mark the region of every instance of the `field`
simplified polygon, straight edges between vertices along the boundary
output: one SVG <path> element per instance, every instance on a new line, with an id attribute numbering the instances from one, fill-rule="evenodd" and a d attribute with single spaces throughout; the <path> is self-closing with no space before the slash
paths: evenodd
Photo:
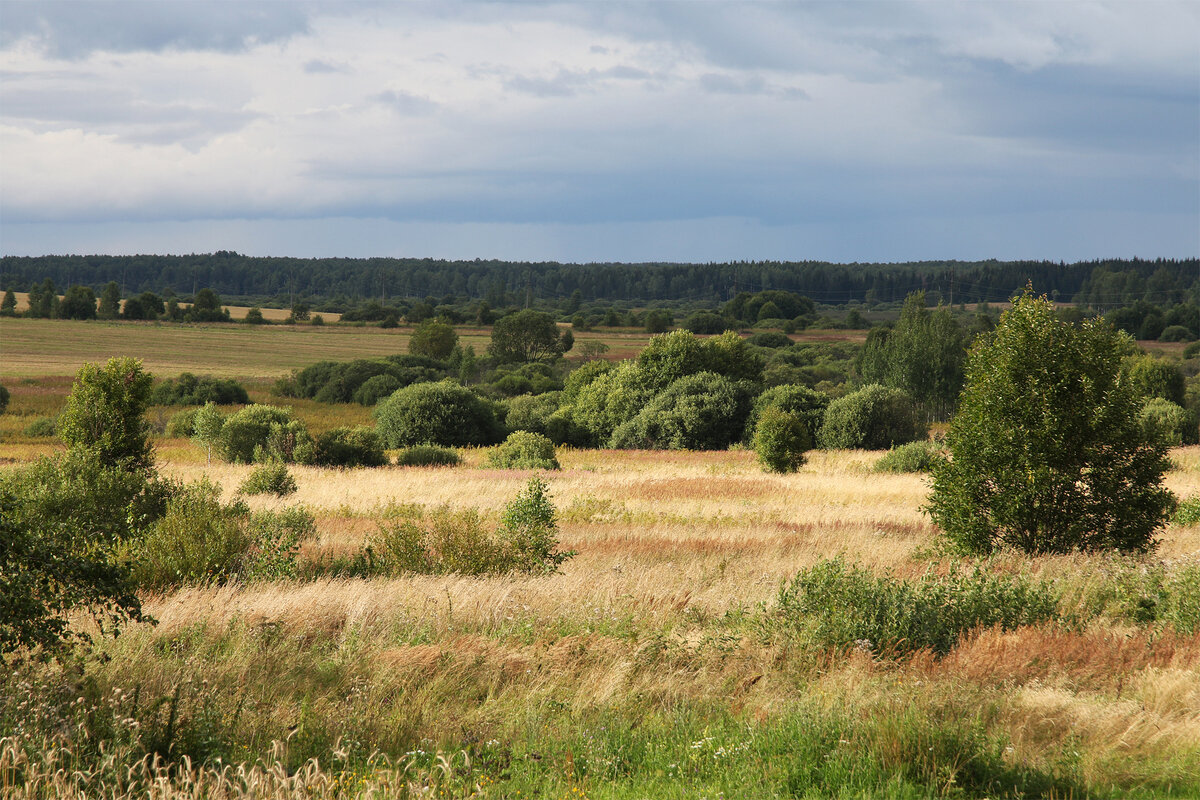
<path id="1" fill-rule="evenodd" d="M 1195 598 L 1200 582 L 1171 584 L 1200 561 L 1200 526 L 1172 525 L 1150 556 L 998 557 L 985 570 L 1054 584 L 1064 614 L 1039 624 L 971 630 L 943 655 L 927 649 L 878 651 L 869 641 L 824 646 L 780 617 L 780 588 L 798 573 L 835 557 L 905 581 L 975 565 L 946 553 L 921 507 L 928 491 L 922 476 L 872 473 L 880 452 L 815 452 L 795 476 L 766 475 L 748 451 L 689 453 L 564 450 L 562 471 L 545 474 L 559 516 L 561 544 L 578 553 L 557 574 L 542 576 L 343 578 L 314 573 L 302 579 L 194 586 L 144 598 L 156 625 L 134 626 L 75 663 L 23 667 L 17 693 L 0 700 L 0 723 L 45 735 L 37 720 L 58 720 L 67 749 L 53 755 L 0 744 L 0 787 L 23 796 L 95 796 L 94 781 L 120 783 L 122 754 L 147 745 L 196 758 L 191 767 L 136 773 L 176 788 L 154 796 L 351 796 L 522 797 L 1200 797 L 1200 634 L 1147 617 L 1158 585 Z M 0 461 L 27 461 L 53 446 L 18 433 L 26 420 L 56 413 L 78 363 L 118 353 L 140 355 L 157 375 L 184 371 L 250 378 L 255 399 L 268 399 L 269 379 L 317 360 L 403 351 L 404 334 L 370 329 L 256 329 L 4 320 L 0 378 L 14 393 L 9 413 L 0 418 Z M 493 522 L 531 473 L 484 469 L 484 450 L 467 450 L 459 468 L 293 469 L 299 491 L 285 501 L 252 499 L 255 509 L 301 504 L 316 517 L 318 532 L 301 557 L 314 564 L 359 552 L 388 513 L 474 508 Z M 205 464 L 201 450 L 185 440 L 158 438 L 158 466 L 171 478 L 214 480 L 230 499 L 250 467 Z M 1180 498 L 1200 494 L 1200 448 L 1182 448 L 1167 483 Z M 370 419 L 366 408 L 295 404 L 316 428 Z M 245 766 L 204 772 L 201 761 Z M 105 731 L 106 765 L 94 732 Z"/>

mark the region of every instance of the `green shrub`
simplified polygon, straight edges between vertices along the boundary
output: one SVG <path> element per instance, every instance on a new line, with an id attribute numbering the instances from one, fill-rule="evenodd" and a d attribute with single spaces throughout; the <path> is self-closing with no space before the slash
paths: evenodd
<path id="1" fill-rule="evenodd" d="M 57 426 L 55 418 L 49 417 L 39 417 L 27 425 L 23 430 L 25 436 L 42 438 L 55 436 L 57 432 Z"/>
<path id="2" fill-rule="evenodd" d="M 723 449 L 742 438 L 753 392 L 753 386 L 746 382 L 736 382 L 715 373 L 703 372 L 680 378 L 654 397 L 635 417 L 617 428 L 612 435 L 611 446 L 621 448 L 708 450 Z"/>
<path id="3" fill-rule="evenodd" d="M 222 583 L 238 573 L 253 539 L 243 526 L 248 510 L 242 503 L 223 505 L 220 500 L 221 488 L 203 479 L 179 490 L 168 501 L 165 514 L 156 522 L 145 537 L 133 546 L 133 575 L 138 585 L 146 589 L 159 590 L 183 584 L 209 582 Z"/>
<path id="4" fill-rule="evenodd" d="M 319 435 L 315 441 L 312 463 L 321 466 L 344 467 L 377 467 L 388 463 L 379 434 L 372 428 L 365 426 L 335 428 Z"/>
<path id="5" fill-rule="evenodd" d="M 780 590 L 773 613 L 787 631 L 818 647 L 863 647 L 879 654 L 903 654 L 928 649 L 942 655 L 949 652 L 963 635 L 976 629 L 997 626 L 1005 630 L 1055 619 L 1058 605 L 1050 585 L 1026 577 L 991 573 L 978 566 L 966 573 L 953 569 L 946 576 L 930 572 L 908 582 L 888 574 L 879 577 L 863 567 L 847 566 L 841 559 L 824 561 L 802 572 Z"/>
<path id="6" fill-rule="evenodd" d="M 443 381 L 438 383 L 421 383 L 402 388 L 376 405 L 374 412 L 379 433 L 388 448 L 398 448 L 421 444 L 435 444 L 453 446 L 493 444 L 501 439 L 501 430 L 492 405 L 468 389 L 450 381 Z"/>
<path id="7" fill-rule="evenodd" d="M 550 392 L 540 395 L 520 395 L 507 400 L 505 422 L 508 429 L 514 431 L 528 431 L 541 434 L 547 434 L 548 419 L 559 409 L 562 392 Z"/>
<path id="8" fill-rule="evenodd" d="M 435 319 L 427 319 L 417 325 L 412 334 L 408 344 L 409 352 L 414 355 L 423 356 L 443 361 L 451 355 L 457 343 L 458 337 L 452 326 Z"/>
<path id="9" fill-rule="evenodd" d="M 761 332 L 751 336 L 746 340 L 748 344 L 764 348 L 774 349 L 790 347 L 793 343 L 790 337 L 783 333 L 777 332 Z"/>
<path id="10" fill-rule="evenodd" d="M 1192 563 L 1169 564 L 1149 562 L 1142 558 L 1114 557 L 1103 560 L 1090 574 L 1074 575 L 1063 583 L 1059 608 L 1070 610 L 1077 623 L 1085 623 L 1099 617 L 1140 625 L 1172 628 L 1185 635 L 1190 635 L 1200 630 L 1200 564 Z M 1193 510 L 1200 510 L 1200 505 L 1193 503 Z"/>
<path id="11" fill-rule="evenodd" d="M 773 407 L 783 411 L 796 414 L 803 422 L 811 440 L 810 446 L 816 442 L 818 433 L 824 418 L 825 411 L 830 402 L 829 396 L 802 385 L 787 384 L 775 386 L 766 390 L 754 400 L 747 423 L 747 432 L 752 435 L 757 430 L 758 420 L 765 409 Z"/>
<path id="12" fill-rule="evenodd" d="M 528 573 L 553 573 L 566 560 L 574 556 L 576 551 L 558 551 L 558 531 L 556 511 L 547 494 L 547 484 L 537 476 L 531 478 L 523 490 L 507 505 L 503 513 L 497 534 L 506 549 L 511 555 L 511 569 Z"/>
<path id="13" fill-rule="evenodd" d="M 812 438 L 804 421 L 799 414 L 770 406 L 759 417 L 753 440 L 754 449 L 760 462 L 766 470 L 779 473 L 794 473 L 805 461 L 804 453 L 812 447 Z"/>
<path id="14" fill-rule="evenodd" d="M 244 387 L 235 380 L 217 378 L 209 376 L 197 376 L 184 372 L 176 379 L 167 379 L 155 386 L 151 396 L 151 404 L 156 405 L 203 405 L 209 402 L 219 405 L 244 404 L 249 402 L 248 395 Z"/>
<path id="15" fill-rule="evenodd" d="M 238 491 L 245 495 L 273 494 L 280 497 L 289 495 L 297 491 L 297 486 L 295 481 L 288 471 L 287 465 L 278 461 L 273 461 L 256 466 L 241 484 Z"/>
<path id="16" fill-rule="evenodd" d="M 253 449 L 253 462 L 262 463 L 276 461 L 291 463 L 312 464 L 315 457 L 315 444 L 310 436 L 304 423 L 298 420 L 292 420 L 285 423 L 271 423 L 265 441 Z"/>
<path id="17" fill-rule="evenodd" d="M 1189 411 L 1170 401 L 1156 397 L 1147 401 L 1140 411 L 1139 418 L 1148 439 L 1162 442 L 1172 447 L 1194 443 L 1197 437 L 1195 418 Z"/>
<path id="18" fill-rule="evenodd" d="M 873 469 L 877 472 L 898 473 L 930 473 L 936 465 L 943 457 L 939 445 L 926 439 L 902 445 L 891 450 L 876 462 Z"/>
<path id="19" fill-rule="evenodd" d="M 452 449 L 435 445 L 416 445 L 402 450 L 397 454 L 396 465 L 401 466 L 455 466 L 461 463 L 461 457 L 458 452 Z"/>
<path id="20" fill-rule="evenodd" d="M 691 333 L 709 335 L 722 333 L 727 330 L 732 330 L 738 328 L 735 322 L 718 314 L 707 311 L 699 311 L 690 315 L 682 322 L 681 327 Z"/>
<path id="21" fill-rule="evenodd" d="M 1193 495 L 1180 502 L 1173 515 L 1172 520 L 1173 524 L 1185 526 L 1191 526 L 1200 524 L 1200 495 Z"/>
<path id="22" fill-rule="evenodd" d="M 873 384 L 833 401 L 827 409 L 817 438 L 823 449 L 861 449 L 874 450 L 887 449 L 919 439 L 926 434 L 927 426 L 920 420 L 911 398 L 904 391 Z"/>
<path id="23" fill-rule="evenodd" d="M 505 441 L 490 453 L 486 462 L 488 467 L 499 469 L 543 469 L 556 470 L 561 468 L 557 459 L 553 442 L 543 435 L 527 431 L 516 431 L 508 436 Z"/>
<path id="24" fill-rule="evenodd" d="M 1185 347 L 1182 353 L 1182 357 L 1185 359 L 1191 359 L 1200 356 L 1200 340 L 1189 344 Z"/>
<path id="25" fill-rule="evenodd" d="M 10 401 L 10 391 L 0 383 L 0 414 L 4 413 L 8 406 Z"/>
<path id="26" fill-rule="evenodd" d="M 382 399 L 389 396 L 402 386 L 400 379 L 390 374 L 384 374 L 375 376 L 365 381 L 353 394 L 353 401 L 365 406 L 373 406 Z"/>
<path id="27" fill-rule="evenodd" d="M 246 407 L 229 416 L 222 427 L 217 448 L 222 458 L 231 463 L 252 463 L 255 459 L 255 449 L 265 446 L 273 425 L 285 425 L 292 422 L 291 409 L 259 404 Z"/>
<path id="28" fill-rule="evenodd" d="M 177 412 L 169 418 L 165 428 L 165 435 L 172 438 L 190 438 L 194 433 L 194 424 L 199 408 L 189 408 Z"/>
<path id="29" fill-rule="evenodd" d="M 1196 338 L 1187 327 L 1180 325 L 1170 325 L 1163 330 L 1159 337 L 1159 341 L 1164 342 L 1191 342 Z"/>
<path id="30" fill-rule="evenodd" d="M 298 557 L 301 544 L 315 537 L 316 530 L 314 517 L 300 506 L 276 511 L 262 511 L 251 513 L 247 523 L 250 545 L 245 555 L 242 570 L 243 578 L 259 580 L 276 580 L 296 577 L 298 570 Z"/>
<path id="31" fill-rule="evenodd" d="M 93 450 L 104 463 L 128 469 L 149 470 L 153 462 L 148 423 L 145 418 L 153 379 L 151 375 L 143 371 L 141 361 L 131 358 L 112 358 L 103 367 L 89 363 L 80 368 L 65 406 L 56 421 L 58 434 L 69 448 L 85 448 Z"/>

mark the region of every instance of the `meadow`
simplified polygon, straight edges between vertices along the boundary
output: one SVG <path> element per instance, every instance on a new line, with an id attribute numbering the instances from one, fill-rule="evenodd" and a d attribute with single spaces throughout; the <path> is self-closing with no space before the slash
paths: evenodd
<path id="1" fill-rule="evenodd" d="M 784 615 L 781 589 L 799 573 L 835 559 L 902 582 L 980 566 L 946 551 L 922 509 L 928 490 L 924 476 L 873 473 L 878 451 L 814 452 L 796 475 L 765 474 L 750 452 L 559 451 L 563 470 L 544 474 L 558 512 L 561 545 L 577 553 L 553 575 L 345 577 L 302 570 L 301 578 L 197 585 L 143 597 L 155 621 L 96 642 L 75 660 L 19 666 L 0 693 L 0 788 L 15 797 L 149 796 L 162 797 L 978 797 L 1200 797 L 1200 628 L 1185 625 L 1200 598 L 1200 525 L 1171 525 L 1149 556 L 994 557 L 983 570 L 1050 586 L 1059 610 L 1042 623 L 969 629 L 946 653 L 859 640 L 832 646 Z M 4 320 L 0 380 L 12 389 L 12 405 L 0 421 L 0 462 L 23 463 L 55 446 L 20 434 L 22 421 L 57 412 L 78 363 L 116 353 L 143 355 L 150 370 L 166 377 L 183 370 L 249 379 L 253 400 L 269 400 L 270 378 L 314 361 L 402 351 L 403 335 L 374 329 L 198 327 Z M 459 467 L 342 470 L 292 466 L 299 491 L 284 500 L 248 499 L 256 510 L 301 505 L 316 517 L 317 536 L 303 545 L 301 563 L 317 564 L 361 550 L 389 514 L 474 509 L 492 521 L 531 476 L 529 471 L 486 469 L 486 449 L 466 449 Z M 209 478 L 230 498 L 251 467 L 208 463 L 188 440 L 157 437 L 160 471 L 183 481 Z M 1200 494 L 1200 446 L 1175 450 L 1167 484 L 1181 499 Z M 369 420 L 369 409 L 288 401 L 314 429 Z M 138 761 L 144 751 L 169 757 L 158 765 Z"/>

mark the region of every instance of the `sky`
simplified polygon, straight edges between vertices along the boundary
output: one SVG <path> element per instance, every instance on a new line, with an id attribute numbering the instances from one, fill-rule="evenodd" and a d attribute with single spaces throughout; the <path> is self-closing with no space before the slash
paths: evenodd
<path id="1" fill-rule="evenodd" d="M 0 251 L 3 255 L 240 252 L 252 255 L 599 261 L 1054 259 L 1200 256 L 1200 4 L 1193 0 L 874 2 L 409 2 L 0 0 Z"/>

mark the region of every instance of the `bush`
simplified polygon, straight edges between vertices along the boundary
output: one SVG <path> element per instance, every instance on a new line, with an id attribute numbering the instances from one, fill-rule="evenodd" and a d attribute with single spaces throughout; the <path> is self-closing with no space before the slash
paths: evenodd
<path id="1" fill-rule="evenodd" d="M 250 402 L 246 389 L 235 380 L 216 378 L 209 376 L 198 377 L 190 373 L 181 373 L 176 380 L 168 379 L 156 385 L 151 395 L 151 404 L 156 405 L 203 405 L 209 402 L 219 405 L 244 404 Z"/>
<path id="2" fill-rule="evenodd" d="M 335 467 L 377 467 L 388 463 L 379 434 L 372 428 L 365 426 L 339 427 L 319 435 L 314 444 L 314 452 L 312 463 L 320 466 Z"/>
<path id="3" fill-rule="evenodd" d="M 1200 356 L 1200 341 L 1189 343 L 1183 350 L 1182 355 L 1184 359 L 1191 359 Z"/>
<path id="4" fill-rule="evenodd" d="M 0 383 L 0 414 L 4 413 L 8 406 L 10 401 L 10 391 Z"/>
<path id="5" fill-rule="evenodd" d="M 390 374 L 384 374 L 375 376 L 365 381 L 353 394 L 353 401 L 365 406 L 373 406 L 380 400 L 390 395 L 403 386 L 401 382 L 396 376 Z"/>
<path id="6" fill-rule="evenodd" d="M 186 583 L 211 582 L 223 583 L 237 573 L 253 540 L 242 524 L 249 510 L 239 502 L 225 507 L 220 501 L 221 488 L 205 479 L 180 489 L 168 502 L 164 516 L 156 522 L 145 537 L 133 547 L 133 573 L 138 586 L 148 589 L 161 590 Z"/>
<path id="7" fill-rule="evenodd" d="M 190 438 L 194 433 L 194 424 L 199 408 L 189 408 L 177 412 L 169 418 L 165 428 L 165 435 L 172 438 Z"/>
<path id="8" fill-rule="evenodd" d="M 742 437 L 753 391 L 749 384 L 736 383 L 716 373 L 704 372 L 681 378 L 659 393 L 633 419 L 617 428 L 613 433 L 611 446 L 621 448 L 712 450 L 725 448 Z"/>
<path id="9" fill-rule="evenodd" d="M 443 361 L 451 355 L 457 343 L 458 337 L 452 326 L 435 319 L 428 319 L 417 325 L 410 339 L 408 346 L 409 352 L 414 355 L 424 356 Z"/>
<path id="10" fill-rule="evenodd" d="M 805 462 L 804 452 L 812 448 L 812 438 L 802 417 L 798 414 L 770 406 L 759 416 L 753 440 L 754 449 L 760 462 L 766 470 L 779 473 L 789 473 L 797 471 Z"/>
<path id="11" fill-rule="evenodd" d="M 943 457 L 939 446 L 932 441 L 924 440 L 909 443 L 892 449 L 884 456 L 878 460 L 874 466 L 875 472 L 900 473 L 930 473 Z"/>
<path id="12" fill-rule="evenodd" d="M 682 328 L 695 334 L 720 334 L 727 330 L 737 329 L 736 323 L 715 313 L 702 311 L 690 315 L 682 322 Z"/>
<path id="13" fill-rule="evenodd" d="M 417 384 L 400 389 L 374 407 L 378 430 L 387 448 L 396 448 L 422 444 L 435 444 L 455 446 L 494 444 L 501 438 L 501 429 L 492 406 L 470 390 L 449 381 Z"/>
<path id="14" fill-rule="evenodd" d="M 505 422 L 508 429 L 515 431 L 528 431 L 547 435 L 548 421 L 559 408 L 562 392 L 549 392 L 541 395 L 523 395 L 511 398 L 507 403 Z"/>
<path id="15" fill-rule="evenodd" d="M 153 378 L 143 370 L 140 360 L 129 358 L 111 358 L 103 368 L 95 364 L 85 364 L 78 372 L 66 405 L 56 421 L 58 434 L 69 448 L 85 448 L 93 450 L 103 463 L 128 469 L 149 470 L 153 461 L 148 424 L 144 416 L 149 400 Z"/>
<path id="16" fill-rule="evenodd" d="M 1031 553 L 1053 553 L 1110 548 L 1142 551 L 1153 546 L 1153 532 L 1165 523 L 1175 503 L 1161 482 L 1169 466 L 1166 444 L 1148 437 L 1138 418 L 1142 401 L 1121 374 L 1121 358 L 1127 340 L 1102 321 L 1090 321 L 1077 328 L 1057 318 L 1049 300 L 1026 293 L 1002 317 L 993 334 L 976 342 L 968 358 L 966 387 L 946 439 L 952 457 L 936 466 L 928 512 L 953 543 L 969 551 L 986 553 L 1006 545 Z"/>
<path id="17" fill-rule="evenodd" d="M 397 466 L 455 466 L 461 463 L 461 457 L 456 450 L 434 445 L 418 445 L 401 450 L 398 454 L 396 462 Z"/>
<path id="18" fill-rule="evenodd" d="M 290 409 L 260 404 L 254 404 L 241 409 L 228 417 L 221 429 L 217 449 L 222 458 L 231 463 L 253 463 L 256 459 L 256 451 L 266 452 L 274 429 L 277 450 L 286 445 L 287 433 L 298 433 Z"/>
<path id="19" fill-rule="evenodd" d="M 995 575 L 978 566 L 966 574 L 954 569 L 944 576 L 929 572 L 910 582 L 889 575 L 877 576 L 864 568 L 846 565 L 839 559 L 825 561 L 799 573 L 779 594 L 773 612 L 784 628 L 820 647 L 860 646 L 881 655 L 911 653 L 925 648 L 943 656 L 953 648 L 961 636 L 975 629 L 998 626 L 1005 631 L 1054 619 L 1059 609 L 1051 586 L 1024 576 Z"/>
<path id="20" fill-rule="evenodd" d="M 1148 439 L 1160 441 L 1171 447 L 1195 443 L 1197 438 L 1196 421 L 1192 414 L 1177 404 L 1161 398 L 1153 398 L 1146 402 L 1140 411 L 1139 418 Z"/>
<path id="21" fill-rule="evenodd" d="M 506 440 L 488 456 L 487 466 L 500 469 L 547 469 L 556 470 L 561 468 L 555 454 L 555 446 L 551 440 L 540 434 L 527 431 L 516 431 L 508 436 Z"/>
<path id="22" fill-rule="evenodd" d="M 56 419 L 51 417 L 39 417 L 27 425 L 23 430 L 24 436 L 41 438 L 55 436 L 57 431 L 57 426 Z"/>
<path id="23" fill-rule="evenodd" d="M 1180 325 L 1170 325 L 1163 330 L 1159 337 L 1159 342 L 1191 342 L 1196 338 L 1187 327 Z"/>
<path id="24" fill-rule="evenodd" d="M 488 352 L 498 363 L 554 360 L 570 349 L 566 335 L 569 331 L 560 332 L 552 316 L 544 312 L 527 309 L 505 316 L 493 325 Z"/>
<path id="25" fill-rule="evenodd" d="M 547 484 L 536 476 L 531 478 L 518 496 L 508 503 L 502 515 L 498 535 L 511 555 L 511 569 L 528 573 L 549 573 L 556 572 L 561 563 L 575 555 L 574 551 L 558 551 L 558 531 L 556 511 L 547 494 Z"/>
<path id="26" fill-rule="evenodd" d="M 791 384 L 786 384 L 773 387 L 765 391 L 754 400 L 747 423 L 747 431 L 752 434 L 756 431 L 759 417 L 768 408 L 774 407 L 782 411 L 796 414 L 803 422 L 811 440 L 810 446 L 816 442 L 818 433 L 824 418 L 825 411 L 830 402 L 829 396 L 804 386 Z"/>
<path id="27" fill-rule="evenodd" d="M 761 332 L 751 336 L 746 340 L 748 344 L 763 348 L 774 349 L 790 347 L 793 343 L 791 339 L 786 334 L 777 332 Z"/>
<path id="28" fill-rule="evenodd" d="M 243 558 L 241 574 L 245 579 L 276 580 L 296 577 L 300 545 L 316 535 L 315 521 L 311 514 L 298 506 L 277 511 L 263 511 L 251 513 L 247 523 L 250 545 Z"/>
<path id="29" fill-rule="evenodd" d="M 286 464 L 279 462 L 270 462 L 255 467 L 239 487 L 239 492 L 246 495 L 273 494 L 280 497 L 289 495 L 297 491 L 297 484 L 288 471 Z"/>
<path id="30" fill-rule="evenodd" d="M 390 376 L 395 382 L 390 391 L 416 383 L 441 380 L 446 377 L 446 364 L 427 357 L 412 355 L 397 355 L 379 359 L 360 359 L 347 362 L 320 362 L 295 373 L 289 378 L 278 381 L 274 390 L 278 395 L 310 398 L 325 403 L 345 403 L 354 401 L 369 405 L 387 395 L 381 393 L 380 382 L 376 382 L 373 388 L 359 395 L 359 390 L 372 379 L 381 376 Z"/>
<path id="31" fill-rule="evenodd" d="M 860 449 L 875 450 L 886 449 L 913 441 L 926 435 L 927 427 L 922 423 L 910 397 L 904 391 L 873 384 L 833 401 L 827 409 L 817 438 L 823 449 Z"/>

